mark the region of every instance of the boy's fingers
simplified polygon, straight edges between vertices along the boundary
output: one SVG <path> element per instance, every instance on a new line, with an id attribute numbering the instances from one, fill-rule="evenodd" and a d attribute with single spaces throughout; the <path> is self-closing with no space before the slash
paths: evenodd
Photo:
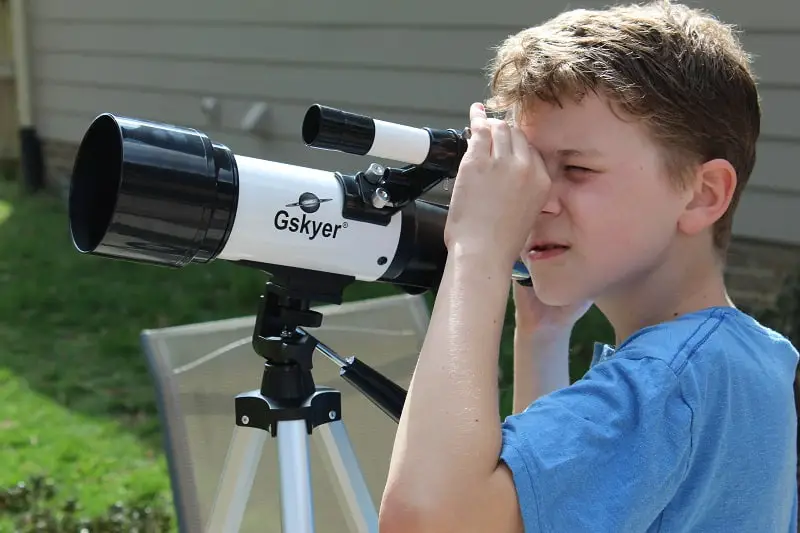
<path id="1" fill-rule="evenodd" d="M 486 116 L 485 110 L 482 104 L 478 103 L 473 103 L 470 108 L 470 135 L 468 143 L 468 151 L 476 152 L 488 152 L 491 145 L 491 131 Z"/>
<path id="2" fill-rule="evenodd" d="M 475 120 L 486 119 L 486 114 L 484 106 L 480 103 L 476 102 L 470 106 L 470 111 L 469 113 L 471 122 L 474 122 Z"/>
<path id="3" fill-rule="evenodd" d="M 538 172 L 546 176 L 550 175 L 549 174 L 547 167 L 541 154 L 535 147 L 529 145 L 528 148 L 529 161 L 531 162 L 534 172 Z"/>
<path id="4" fill-rule="evenodd" d="M 512 133 L 507 123 L 499 119 L 487 118 L 487 123 L 491 129 L 492 133 L 492 152 L 494 157 L 504 157 L 509 155 L 513 152 L 512 143 Z"/>
<path id="5" fill-rule="evenodd" d="M 525 161 L 529 161 L 530 157 L 529 153 L 531 148 L 527 138 L 523 132 L 518 127 L 514 126 L 511 129 L 511 140 L 512 150 L 515 155 Z"/>

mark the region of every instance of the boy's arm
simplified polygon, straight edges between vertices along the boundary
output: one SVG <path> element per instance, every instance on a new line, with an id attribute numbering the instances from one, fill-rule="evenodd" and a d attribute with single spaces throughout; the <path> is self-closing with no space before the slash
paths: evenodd
<path id="1" fill-rule="evenodd" d="M 663 360 L 629 348 L 590 370 L 582 380 L 540 398 L 526 411 L 500 423 L 497 378 L 497 359 L 510 273 L 485 256 L 465 254 L 457 249 L 450 252 L 429 327 L 400 420 L 379 517 L 381 533 L 474 532 L 504 532 L 577 531 L 591 524 L 599 531 L 643 531 L 652 524 L 684 479 L 692 450 L 692 413 L 675 373 Z"/>
<path id="2" fill-rule="evenodd" d="M 485 254 L 465 253 L 456 248 L 449 254 L 426 337 L 409 390 L 398 428 L 386 487 L 381 505 L 380 526 L 383 533 L 395 532 L 492 531 L 497 533 L 522 531 L 521 519 L 511 474 L 499 461 L 502 442 L 498 395 L 498 352 L 510 281 L 510 268 Z"/>
<path id="3" fill-rule="evenodd" d="M 537 332 L 519 328 L 515 329 L 514 338 L 513 412 L 518 414 L 540 397 L 570 384 L 569 369 L 569 348 L 571 328 L 567 327 L 557 331 Z"/>

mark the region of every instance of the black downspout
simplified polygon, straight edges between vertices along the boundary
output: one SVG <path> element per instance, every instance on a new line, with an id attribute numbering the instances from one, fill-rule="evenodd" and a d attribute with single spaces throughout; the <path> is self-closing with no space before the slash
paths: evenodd
<path id="1" fill-rule="evenodd" d="M 34 126 L 21 126 L 19 129 L 20 151 L 20 160 L 22 184 L 24 191 L 28 193 L 35 193 L 44 187 L 44 168 L 41 142 Z"/>

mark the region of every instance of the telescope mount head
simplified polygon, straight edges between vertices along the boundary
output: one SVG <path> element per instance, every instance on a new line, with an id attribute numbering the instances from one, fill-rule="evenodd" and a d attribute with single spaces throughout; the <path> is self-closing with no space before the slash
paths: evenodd
<path id="1" fill-rule="evenodd" d="M 255 352 L 266 360 L 261 389 L 263 395 L 280 401 L 301 402 L 314 392 L 315 387 L 311 371 L 313 367 L 312 357 L 317 344 L 316 339 L 298 328 L 314 328 L 320 326 L 323 318 L 321 313 L 311 309 L 313 301 L 341 305 L 345 287 L 354 281 L 352 277 L 294 268 L 289 268 L 278 265 L 268 265 L 267 270 L 273 276 L 266 284 L 260 299 L 252 340 L 252 345 Z"/>

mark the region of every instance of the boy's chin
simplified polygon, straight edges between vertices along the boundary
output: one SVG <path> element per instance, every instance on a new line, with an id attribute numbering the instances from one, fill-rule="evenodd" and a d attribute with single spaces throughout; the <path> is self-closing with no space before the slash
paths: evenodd
<path id="1" fill-rule="evenodd" d="M 580 287 L 576 284 L 558 283 L 547 283 L 541 282 L 537 283 L 536 278 L 533 278 L 533 286 L 536 296 L 543 304 L 553 307 L 561 307 L 574 305 L 588 300 L 588 296 L 584 294 L 580 291 Z"/>

